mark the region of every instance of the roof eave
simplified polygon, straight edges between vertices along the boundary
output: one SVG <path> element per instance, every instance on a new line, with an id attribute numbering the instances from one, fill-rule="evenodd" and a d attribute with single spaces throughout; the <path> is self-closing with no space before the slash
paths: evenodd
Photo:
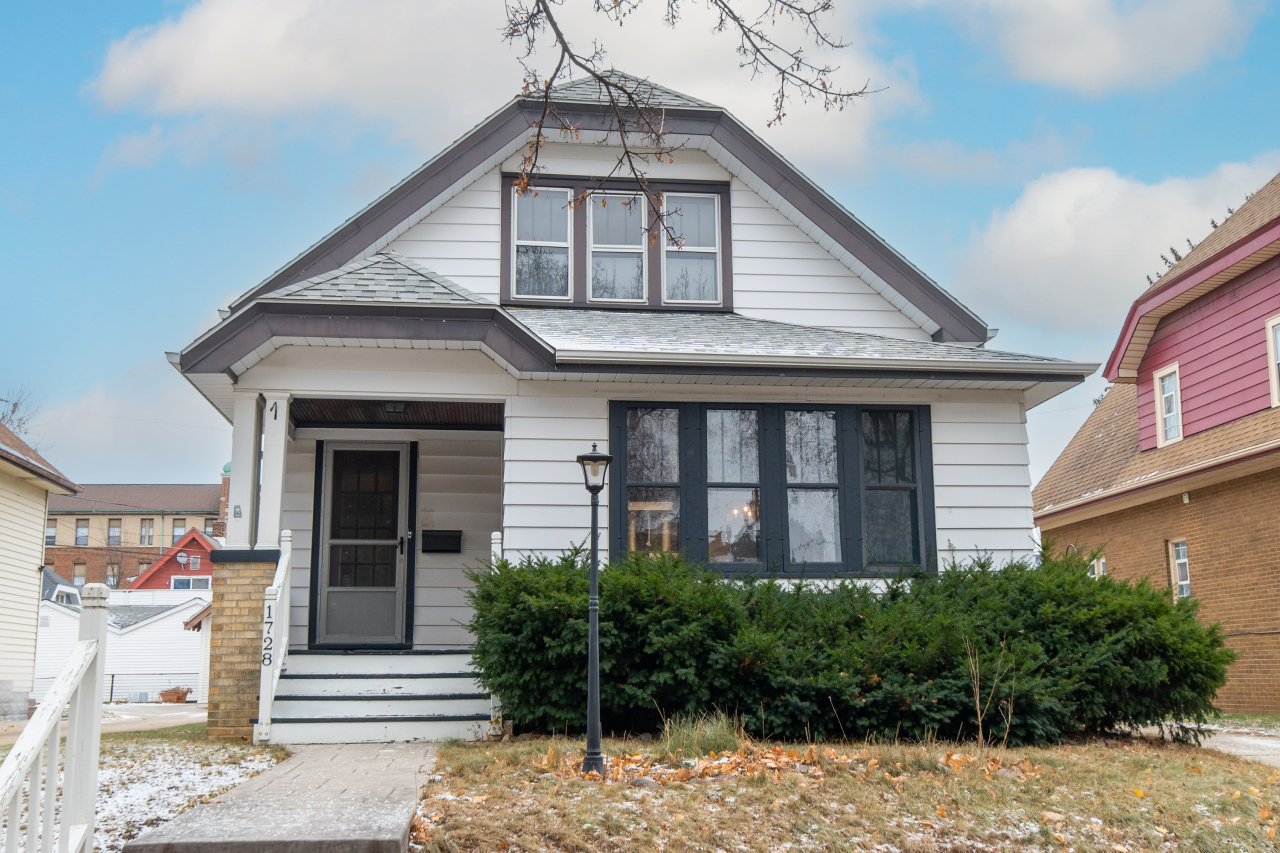
<path id="1" fill-rule="evenodd" d="M 1109 382 L 1135 382 L 1137 377 L 1136 369 L 1122 367 L 1123 362 L 1141 361 L 1148 341 L 1135 342 L 1135 334 L 1142 318 L 1157 311 L 1171 301 L 1226 271 L 1233 271 L 1233 278 L 1274 255 L 1265 251 L 1280 240 L 1280 219 L 1273 219 L 1176 277 L 1166 277 L 1157 288 L 1144 293 L 1132 304 L 1119 337 L 1106 364 L 1104 376 Z M 1140 347 L 1141 353 L 1130 352 L 1135 347 Z M 1221 286 L 1225 281 L 1213 286 Z"/>
<path id="2" fill-rule="evenodd" d="M 637 364 L 696 366 L 735 366 L 773 368 L 891 369 L 939 372 L 961 372 L 1026 373 L 1040 375 L 1078 376 L 1091 374 L 1100 365 L 1068 362 L 1032 362 L 981 360 L 959 362 L 947 359 L 915 359 L 790 355 L 786 356 L 724 353 L 654 352 L 639 350 L 599 350 L 556 347 L 556 364 Z"/>

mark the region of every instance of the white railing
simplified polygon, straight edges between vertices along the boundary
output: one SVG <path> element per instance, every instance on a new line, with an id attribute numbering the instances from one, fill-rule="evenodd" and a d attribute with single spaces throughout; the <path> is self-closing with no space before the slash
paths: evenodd
<path id="1" fill-rule="evenodd" d="M 3 851 L 16 853 L 25 818 L 25 853 L 51 853 L 56 837 L 58 853 L 79 853 L 93 849 L 102 711 L 103 665 L 108 619 L 107 604 L 108 588 L 102 584 L 87 584 L 82 590 L 78 641 L 64 667 L 0 767 L 0 807 L 4 818 Z M 67 729 L 62 758 L 63 772 L 59 774 L 60 721 L 67 710 Z"/>
<path id="2" fill-rule="evenodd" d="M 253 740 L 255 744 L 268 743 L 270 738 L 271 714 L 275 691 L 287 656 L 289 637 L 290 609 L 292 532 L 284 529 L 280 535 L 280 555 L 272 585 L 265 590 L 264 600 L 258 720 L 254 727 Z"/>
<path id="3" fill-rule="evenodd" d="M 503 558 L 503 535 L 501 531 L 496 531 L 491 533 L 491 556 L 493 560 L 499 560 Z"/>

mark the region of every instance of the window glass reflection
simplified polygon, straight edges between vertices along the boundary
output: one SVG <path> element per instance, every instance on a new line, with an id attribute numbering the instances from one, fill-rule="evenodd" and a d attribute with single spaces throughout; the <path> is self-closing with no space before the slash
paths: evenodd
<path id="1" fill-rule="evenodd" d="M 737 563 L 760 562 L 760 517 L 758 489 L 708 488 L 708 543 L 709 559 L 714 562 Z"/>
<path id="2" fill-rule="evenodd" d="M 627 411 L 627 478 L 629 482 L 646 483 L 665 483 L 678 484 L 680 477 L 679 454 L 679 410 L 674 408 L 634 408 Z"/>
<path id="3" fill-rule="evenodd" d="M 785 432 L 787 479 L 789 483 L 835 483 L 838 479 L 837 468 L 836 417 L 834 411 L 800 411 L 788 410 L 785 414 Z"/>
<path id="4" fill-rule="evenodd" d="M 659 488 L 627 487 L 627 549 L 633 552 L 674 551 L 680 548 L 679 505 L 679 490 L 675 488 Z"/>
<path id="5" fill-rule="evenodd" d="M 707 481 L 713 483 L 759 483 L 759 435 L 758 412 L 754 410 L 711 410 L 706 413 L 707 427 Z"/>
<path id="6" fill-rule="evenodd" d="M 839 512 L 837 489 L 788 489 L 788 502 L 789 561 L 793 564 L 840 562 L 841 558 Z"/>

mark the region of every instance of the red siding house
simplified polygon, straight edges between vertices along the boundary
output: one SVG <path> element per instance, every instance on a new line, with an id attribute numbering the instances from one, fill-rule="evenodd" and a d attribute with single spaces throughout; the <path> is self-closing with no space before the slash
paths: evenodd
<path id="1" fill-rule="evenodd" d="M 217 544 L 198 530 L 190 529 L 144 572 L 132 581 L 127 588 L 131 590 L 144 589 L 210 589 L 213 575 L 213 563 L 209 554 L 218 548 Z"/>
<path id="2" fill-rule="evenodd" d="M 1125 579 L 1147 577 L 1178 595 L 1199 598 L 1205 619 L 1223 622 L 1230 643 L 1241 656 L 1218 702 L 1227 711 L 1261 713 L 1280 712 L 1280 329 L 1280 177 L 1276 176 L 1133 303 L 1104 372 L 1114 385 L 1034 490 L 1034 517 L 1043 534 L 1060 548 L 1099 553 L 1094 570 Z"/>

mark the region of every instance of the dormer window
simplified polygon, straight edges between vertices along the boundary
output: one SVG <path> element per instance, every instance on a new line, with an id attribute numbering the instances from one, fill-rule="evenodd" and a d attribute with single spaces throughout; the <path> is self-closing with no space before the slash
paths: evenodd
<path id="1" fill-rule="evenodd" d="M 719 276 L 719 224 L 718 197 L 714 195 L 668 194 L 664 200 L 670 231 L 683 241 L 675 243 L 668 238 L 665 254 L 665 301 L 674 303 L 683 302 L 718 303 L 720 287 Z"/>
<path id="2" fill-rule="evenodd" d="M 649 184 L 669 216 L 666 227 L 658 228 L 658 216 L 649 200 L 630 179 L 541 174 L 523 195 L 518 191 L 516 175 L 503 175 L 499 299 L 503 305 L 535 307 L 572 307 L 623 310 L 726 312 L 733 311 L 732 243 L 729 218 L 731 192 L 728 182 L 654 179 Z"/>
<path id="3" fill-rule="evenodd" d="M 642 196 L 601 193 L 591 196 L 588 225 L 591 255 L 588 273 L 590 299 L 594 301 L 625 301 L 642 303 L 646 301 L 646 278 L 644 217 L 645 201 Z"/>
<path id="4" fill-rule="evenodd" d="M 1157 447 L 1181 440 L 1182 436 L 1181 398 L 1178 363 L 1174 364 L 1155 372 L 1153 378 L 1155 389 L 1155 400 L 1157 419 Z"/>
<path id="5" fill-rule="evenodd" d="M 514 207 L 515 223 L 514 281 L 516 296 L 549 299 L 570 299 L 571 295 L 570 191 L 566 189 L 540 188 L 522 195 L 516 194 Z"/>

